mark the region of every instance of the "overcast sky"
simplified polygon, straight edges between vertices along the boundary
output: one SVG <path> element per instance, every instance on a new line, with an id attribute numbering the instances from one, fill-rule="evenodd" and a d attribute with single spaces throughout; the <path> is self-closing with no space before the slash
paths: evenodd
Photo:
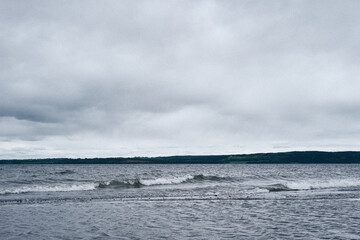
<path id="1" fill-rule="evenodd" d="M 216 154 L 287 151 L 296 150 L 360 150 L 360 1 L 303 0 L 245 1 L 116 1 L 36 1 L 0 0 L 0 159 L 45 157 L 146 156 L 192 154 Z"/>

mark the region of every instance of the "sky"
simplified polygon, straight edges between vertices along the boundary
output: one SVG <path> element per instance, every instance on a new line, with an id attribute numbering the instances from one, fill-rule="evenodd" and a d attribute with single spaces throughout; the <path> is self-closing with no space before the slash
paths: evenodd
<path id="1" fill-rule="evenodd" d="M 232 154 L 313 150 L 331 151 L 360 150 L 360 1 L 309 0 L 193 1 L 187 0 L 162 1 L 102 0 L 54 1 L 0 0 L 0 159 L 63 157 L 163 156 L 167 155 Z"/>

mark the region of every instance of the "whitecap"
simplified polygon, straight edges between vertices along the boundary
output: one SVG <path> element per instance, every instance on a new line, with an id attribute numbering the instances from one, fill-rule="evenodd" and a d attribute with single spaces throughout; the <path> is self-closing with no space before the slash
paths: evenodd
<path id="1" fill-rule="evenodd" d="M 178 184 L 184 182 L 185 182 L 194 178 L 194 176 L 188 175 L 189 176 L 173 177 L 168 178 L 162 177 L 164 178 L 148 179 L 140 179 L 141 184 L 148 186 L 155 185 L 161 185 Z"/>
<path id="2" fill-rule="evenodd" d="M 355 187 L 360 186 L 360 180 L 358 179 L 330 179 L 326 180 L 314 179 L 310 179 L 308 180 L 303 180 L 285 183 L 286 186 L 292 189 L 307 190 L 313 189 L 334 188 Z"/>
<path id="3" fill-rule="evenodd" d="M 92 190 L 96 189 L 97 185 L 97 184 L 92 183 L 89 183 L 85 184 L 74 184 L 70 185 L 66 184 L 56 185 L 38 185 L 26 186 L 14 188 L 0 189 L 0 194 L 17 194 L 31 192 L 59 192 L 80 191 L 85 191 Z"/>

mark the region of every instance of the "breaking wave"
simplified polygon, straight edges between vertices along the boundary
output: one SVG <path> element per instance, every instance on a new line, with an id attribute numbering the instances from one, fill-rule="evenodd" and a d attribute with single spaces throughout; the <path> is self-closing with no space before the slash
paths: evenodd
<path id="1" fill-rule="evenodd" d="M 200 174 L 198 175 L 189 175 L 173 177 L 162 177 L 151 179 L 143 179 L 139 178 L 122 180 L 113 179 L 115 180 L 97 182 L 70 184 L 69 183 L 65 184 L 50 185 L 38 184 L 32 184 L 32 182 L 21 182 L 21 184 L 28 184 L 21 186 L 17 187 L 13 187 L 5 189 L 0 189 L 0 194 L 16 194 L 32 192 L 59 192 L 80 191 L 84 191 L 100 189 L 109 188 L 115 189 L 134 188 L 138 188 L 147 186 L 162 185 L 169 185 L 185 183 L 191 183 L 205 181 L 218 181 L 227 180 L 229 179 L 216 176 L 208 176 Z M 57 173 L 59 174 L 72 174 L 73 171 L 67 170 Z M 18 184 L 20 182 L 15 182 Z"/>
<path id="2" fill-rule="evenodd" d="M 271 184 L 273 185 L 269 185 L 264 188 L 266 189 L 270 192 L 274 192 L 287 191 L 293 191 L 297 189 L 292 189 L 283 184 Z"/>
<path id="3" fill-rule="evenodd" d="M 358 179 L 333 179 L 331 180 L 305 180 L 290 182 L 276 184 L 272 184 L 264 187 L 266 189 L 270 192 L 287 191 L 308 190 L 322 189 L 333 188 L 343 188 L 356 187 L 360 187 L 360 180 Z"/>
<path id="4" fill-rule="evenodd" d="M 289 188 L 303 190 L 321 189 L 326 188 L 336 188 L 355 187 L 360 186 L 360 179 L 333 179 L 329 180 L 321 180 L 323 181 L 315 180 L 310 180 L 302 181 L 290 182 L 286 184 Z"/>
<path id="5" fill-rule="evenodd" d="M 142 178 L 130 179 L 121 181 L 117 180 L 113 180 L 105 182 L 100 182 L 98 185 L 99 188 L 139 188 L 144 186 L 163 185 L 168 185 L 185 183 L 189 183 L 205 181 L 217 181 L 228 180 L 228 178 L 226 178 L 215 176 L 208 176 L 200 174 L 198 175 L 190 175 L 174 177 L 163 177 L 152 179 L 140 179 Z"/>
<path id="6" fill-rule="evenodd" d="M 98 183 L 97 187 L 100 188 L 138 188 L 142 186 L 143 185 L 138 178 L 134 180 L 129 180 L 123 181 L 113 180 L 105 182 L 102 182 Z"/>
<path id="7" fill-rule="evenodd" d="M 205 175 L 201 174 L 199 175 L 195 175 L 193 178 L 194 180 L 199 181 L 229 181 L 233 180 L 232 178 L 228 177 L 222 177 L 210 175 Z"/>
<path id="8" fill-rule="evenodd" d="M 162 185 L 179 184 L 185 182 L 189 180 L 194 179 L 194 176 L 188 175 L 189 176 L 173 177 L 168 178 L 164 177 L 153 179 L 147 179 L 141 180 L 141 182 L 142 184 L 147 186 L 156 185 Z"/>
<path id="9" fill-rule="evenodd" d="M 167 178 L 163 177 L 154 179 L 141 179 L 139 178 L 126 180 L 122 181 L 116 180 L 112 180 L 107 182 L 103 182 L 99 183 L 98 187 L 101 188 L 139 188 L 143 186 L 162 185 L 180 184 L 194 178 L 194 176 L 188 175 L 190 176 L 176 177 Z"/>
<path id="10" fill-rule="evenodd" d="M 65 184 L 57 185 L 40 185 L 24 186 L 16 188 L 12 188 L 0 190 L 0 194 L 16 194 L 32 192 L 59 192 L 80 191 L 85 191 L 92 190 L 96 189 L 97 185 L 93 183 L 90 183 L 86 184 L 75 184 L 69 185 Z"/>

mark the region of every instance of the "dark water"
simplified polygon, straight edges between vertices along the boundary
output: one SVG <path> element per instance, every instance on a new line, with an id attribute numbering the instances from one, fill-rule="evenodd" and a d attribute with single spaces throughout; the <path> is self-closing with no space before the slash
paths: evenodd
<path id="1" fill-rule="evenodd" d="M 1 165 L 0 170 L 0 239 L 360 239 L 360 165 Z"/>

